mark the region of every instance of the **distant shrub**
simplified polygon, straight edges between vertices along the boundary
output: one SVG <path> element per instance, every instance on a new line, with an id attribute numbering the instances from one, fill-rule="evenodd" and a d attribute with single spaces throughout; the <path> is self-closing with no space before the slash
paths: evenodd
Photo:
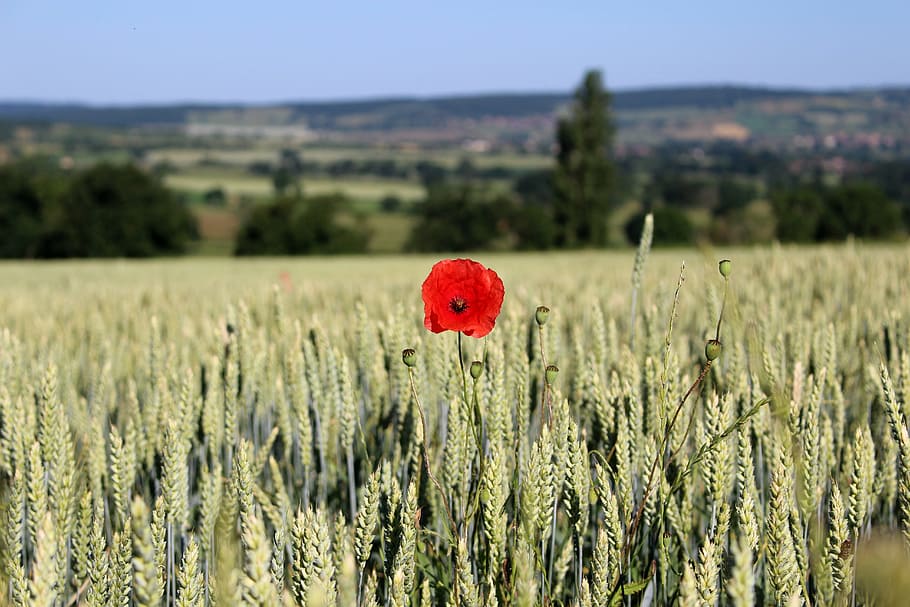
<path id="1" fill-rule="evenodd" d="M 419 220 L 413 229 L 407 245 L 408 250 L 429 252 L 438 251 L 449 251 L 458 252 L 494 248 L 495 240 L 508 235 L 510 218 L 513 210 L 511 200 L 503 196 L 492 196 L 478 186 L 464 183 L 448 185 L 438 185 L 429 189 L 427 198 L 418 207 Z"/>
<path id="2" fill-rule="evenodd" d="M 48 218 L 48 232 L 39 248 L 39 257 L 145 257 L 158 255 L 183 253 L 190 241 L 198 236 L 195 218 L 160 181 L 132 165 L 100 164 L 75 176 Z"/>
<path id="3" fill-rule="evenodd" d="M 553 180 L 553 172 L 550 170 L 538 170 L 524 174 L 516 180 L 513 186 L 513 190 L 525 203 L 540 205 L 552 205 L 556 195 Z"/>
<path id="4" fill-rule="evenodd" d="M 693 243 L 695 239 L 695 231 L 691 221 L 685 212 L 677 208 L 664 206 L 652 209 L 654 223 L 653 246 L 685 245 Z M 630 243 L 635 243 L 640 237 L 646 213 L 642 212 L 634 216 L 625 224 L 625 231 L 626 237 Z"/>
<path id="5" fill-rule="evenodd" d="M 203 196 L 204 202 L 209 205 L 216 206 L 223 206 L 226 204 L 227 198 L 226 194 L 223 188 L 217 187 L 206 191 Z"/>
<path id="6" fill-rule="evenodd" d="M 403 205 L 402 200 L 398 196 L 392 195 L 388 195 L 381 200 L 379 205 L 382 211 L 391 213 L 400 211 Z"/>
<path id="7" fill-rule="evenodd" d="M 831 188 L 818 185 L 804 185 L 791 189 L 777 191 L 772 198 L 777 221 L 777 236 L 781 241 L 796 242 L 827 241 L 842 240 L 850 235 L 876 239 L 892 237 L 903 229 L 901 208 L 878 187 L 864 182 L 854 182 Z"/>
<path id="8" fill-rule="evenodd" d="M 819 220 L 824 206 L 822 195 L 818 190 L 806 186 L 777 192 L 772 196 L 772 203 L 777 220 L 777 238 L 786 242 L 810 242 L 816 240 Z"/>
<path id="9" fill-rule="evenodd" d="M 195 219 L 182 203 L 154 177 L 131 165 L 101 164 L 72 176 L 32 163 L 22 163 L 0 169 L 0 227 L 4 236 L 0 249 L 0 256 L 60 258 L 71 257 L 141 257 L 182 253 L 197 234 Z"/>
<path id="10" fill-rule="evenodd" d="M 897 233 L 901 227 L 901 215 L 899 206 L 879 188 L 873 185 L 861 182 L 848 184 L 830 190 L 826 196 L 824 212 L 821 216 L 818 228 L 818 240 L 841 240 L 850 235 L 869 238 L 887 238 Z"/>
<path id="11" fill-rule="evenodd" d="M 4 234 L 0 241 L 0 257 L 7 258 L 35 257 L 44 231 L 43 218 L 43 208 L 44 204 L 35 179 L 15 167 L 0 167 L 0 234 Z"/>
<path id="12" fill-rule="evenodd" d="M 358 225 L 346 225 L 341 221 L 340 213 L 348 207 L 348 201 L 341 195 L 323 195 L 305 198 L 293 196 L 281 197 L 270 203 L 255 207 L 242 226 L 238 234 L 235 247 L 235 254 L 240 256 L 253 255 L 292 255 L 361 253 L 366 251 L 369 235 L 366 229 Z"/>

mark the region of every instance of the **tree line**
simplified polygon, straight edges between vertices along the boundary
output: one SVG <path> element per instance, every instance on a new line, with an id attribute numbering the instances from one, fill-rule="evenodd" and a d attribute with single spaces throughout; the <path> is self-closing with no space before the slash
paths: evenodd
<path id="1" fill-rule="evenodd" d="M 159 181 L 133 165 L 99 164 L 89 169 L 71 174 L 60 170 L 44 160 L 30 160 L 0 167 L 0 258 L 141 257 L 183 254 L 198 236 L 195 218 L 182 202 Z"/>

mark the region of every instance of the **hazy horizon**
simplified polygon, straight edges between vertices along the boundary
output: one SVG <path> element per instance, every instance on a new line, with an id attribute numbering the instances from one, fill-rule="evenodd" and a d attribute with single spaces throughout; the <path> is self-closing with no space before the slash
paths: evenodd
<path id="1" fill-rule="evenodd" d="M 109 102 L 78 99 L 59 99 L 0 97 L 0 104 L 68 105 L 92 107 L 178 106 L 187 105 L 268 107 L 289 104 L 352 103 L 403 100 L 426 100 L 496 96 L 569 95 L 573 92 L 571 88 L 564 90 L 490 90 L 443 92 L 426 94 L 392 93 L 379 95 L 367 93 L 361 96 L 339 97 L 312 97 L 246 101 L 241 99 L 166 99 L 150 101 L 140 100 L 129 100 Z M 910 83 L 887 83 L 851 86 L 825 87 L 815 87 L 742 82 L 682 82 L 608 89 L 613 94 L 618 94 L 648 91 L 696 88 L 739 88 L 776 91 L 795 91 L 813 93 L 833 93 L 901 89 L 910 89 Z"/>
<path id="2" fill-rule="evenodd" d="M 534 6 L 511 0 L 492 5 L 476 2 L 442 5 L 390 1 L 382 4 L 305 4 L 284 0 L 236 7 L 206 0 L 194 3 L 166 0 L 151 6 L 96 0 L 88 4 L 7 2 L 0 4 L 0 55 L 14 59 L 0 62 L 0 100 L 101 105 L 156 105 L 177 103 L 268 104 L 292 101 L 343 101 L 398 97 L 469 96 L 479 94 L 571 91 L 587 68 L 602 69 L 608 87 L 614 91 L 677 86 L 726 85 L 822 90 L 910 85 L 910 68 L 899 58 L 910 56 L 910 40 L 903 31 L 910 18 L 910 4 L 881 0 L 846 6 L 811 0 L 794 5 L 780 0 L 740 7 L 713 0 L 700 0 L 684 5 L 669 3 L 611 6 L 589 1 L 561 6 Z"/>

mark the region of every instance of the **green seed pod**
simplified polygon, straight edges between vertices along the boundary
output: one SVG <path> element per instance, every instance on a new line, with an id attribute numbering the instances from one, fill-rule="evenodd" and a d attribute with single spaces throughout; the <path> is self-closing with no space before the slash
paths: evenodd
<path id="1" fill-rule="evenodd" d="M 727 259 L 724 259 L 719 262 L 719 269 L 720 273 L 724 278 L 728 278 L 731 272 L 732 264 L 731 260 Z"/>
<path id="2" fill-rule="evenodd" d="M 712 361 L 716 359 L 721 355 L 722 349 L 722 345 L 720 341 L 715 339 L 707 341 L 705 348 L 705 355 L 708 361 Z"/>
<path id="3" fill-rule="evenodd" d="M 407 348 L 402 351 L 402 359 L 404 363 L 407 367 L 412 368 L 416 365 L 416 351 L 411 348 Z"/>
<path id="4" fill-rule="evenodd" d="M 545 325 L 547 323 L 550 311 L 548 307 L 544 306 L 540 306 L 536 309 L 535 318 L 538 325 L 541 326 Z"/>
<path id="5" fill-rule="evenodd" d="M 481 376 L 483 369 L 483 362 L 474 360 L 470 366 L 470 374 L 473 379 L 476 380 Z"/>
<path id="6" fill-rule="evenodd" d="M 547 365 L 545 372 L 545 380 L 548 385 L 552 385 L 556 381 L 558 374 L 559 370 L 556 365 Z"/>

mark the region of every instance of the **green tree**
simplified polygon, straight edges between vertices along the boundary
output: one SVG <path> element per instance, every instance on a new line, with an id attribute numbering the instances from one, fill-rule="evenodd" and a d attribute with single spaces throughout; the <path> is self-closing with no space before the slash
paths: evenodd
<path id="1" fill-rule="evenodd" d="M 775 192 L 772 196 L 772 204 L 777 220 L 777 238 L 784 242 L 811 242 L 817 239 L 819 221 L 824 208 L 824 203 L 821 192 L 816 188 L 808 186 L 794 188 Z"/>
<path id="2" fill-rule="evenodd" d="M 184 252 L 191 239 L 197 238 L 197 226 L 193 216 L 160 181 L 132 165 L 117 165 L 101 163 L 75 176 L 60 198 L 59 203 L 49 207 L 46 216 L 46 232 L 36 254 L 42 257 L 143 257 Z"/>
<path id="3" fill-rule="evenodd" d="M 409 250 L 432 252 L 442 251 L 459 252 L 493 248 L 497 239 L 507 236 L 509 219 L 512 212 L 511 200 L 503 196 L 491 196 L 476 185 L 464 183 L 433 186 L 429 189 L 427 199 L 418 206 L 419 219 L 412 231 L 407 246 Z"/>
<path id="4" fill-rule="evenodd" d="M 520 199 L 512 214 L 511 225 L 516 237 L 516 248 L 527 250 L 547 249 L 554 246 L 556 228 L 553 218 L 553 203 L 555 199 L 552 170 L 539 170 L 526 173 L 519 177 L 513 185 L 513 193 Z"/>
<path id="5" fill-rule="evenodd" d="M 271 176 L 274 190 L 277 196 L 281 197 L 287 194 L 292 194 L 297 197 L 301 197 L 303 192 L 301 182 L 303 171 L 303 162 L 298 152 L 289 148 L 283 148 L 279 155 L 279 161 Z"/>
<path id="6" fill-rule="evenodd" d="M 339 195 L 323 195 L 308 198 L 282 197 L 273 202 L 255 207 L 240 229 L 235 246 L 235 255 L 294 255 L 360 253 L 366 250 L 370 233 L 362 226 L 345 223 L 341 215 L 347 209 L 347 200 Z"/>
<path id="7" fill-rule="evenodd" d="M 695 239 L 695 230 L 687 214 L 678 208 L 667 206 L 659 206 L 652 210 L 654 223 L 653 246 L 671 246 L 692 244 Z M 642 212 L 632 217 L 625 225 L 625 233 L 629 243 L 634 244 L 640 239 L 646 213 Z"/>
<path id="8" fill-rule="evenodd" d="M 428 190 L 440 185 L 444 184 L 448 176 L 448 171 L 445 167 L 433 162 L 427 161 L 421 161 L 416 164 L 415 169 L 418 177 L 424 187 Z"/>
<path id="9" fill-rule="evenodd" d="M 0 235 L 0 258 L 29 258 L 35 256 L 44 231 L 43 216 L 44 203 L 35 178 L 17 166 L 0 167 Z"/>
<path id="10" fill-rule="evenodd" d="M 553 170 L 545 169 L 547 170 L 538 170 L 525 173 L 516 179 L 513 186 L 513 192 L 520 197 L 522 201 L 528 204 L 541 205 L 551 205 L 555 197 Z"/>
<path id="11" fill-rule="evenodd" d="M 756 186 L 752 183 L 740 180 L 728 178 L 721 178 L 717 184 L 718 212 L 723 213 L 729 211 L 741 209 L 757 198 L 758 194 Z"/>
<path id="12" fill-rule="evenodd" d="M 607 244 L 611 190 L 614 182 L 614 172 L 611 157 L 611 146 L 614 130 L 610 112 L 611 96 L 604 88 L 600 71 L 593 70 L 586 73 L 575 95 L 571 113 L 558 122 L 556 137 L 558 146 L 554 179 L 556 202 L 554 210 L 557 245 L 565 247 L 602 246 Z"/>
<path id="13" fill-rule="evenodd" d="M 818 239 L 823 240 L 841 240 L 850 235 L 867 238 L 886 238 L 892 236 L 901 229 L 901 215 L 899 206 L 879 188 L 867 183 L 860 182 L 847 184 L 831 189 L 826 196 L 825 212 L 821 216 L 818 228 Z"/>
<path id="14" fill-rule="evenodd" d="M 227 199 L 227 195 L 222 187 L 216 187 L 208 190 L 203 194 L 203 198 L 206 204 L 214 206 L 225 206 Z"/>
<path id="15" fill-rule="evenodd" d="M 783 241 L 807 242 L 814 241 L 838 241 L 852 235 L 863 238 L 885 238 L 893 236 L 903 228 L 900 206 L 888 197 L 880 188 L 866 182 L 855 182 L 829 188 L 818 182 L 811 185 L 802 185 L 791 189 L 776 192 L 772 199 L 777 222 L 777 237 Z"/>

